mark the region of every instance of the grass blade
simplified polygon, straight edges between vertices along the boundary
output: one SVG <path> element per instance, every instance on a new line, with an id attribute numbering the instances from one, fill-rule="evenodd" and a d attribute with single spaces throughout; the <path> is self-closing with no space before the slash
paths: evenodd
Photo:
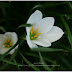
<path id="1" fill-rule="evenodd" d="M 45 65 L 47 65 L 42 56 L 40 52 L 39 51 L 40 60 L 41 64 L 42 64 L 44 69 L 50 71 L 48 70 L 52 70 L 47 66 Z"/>
<path id="2" fill-rule="evenodd" d="M 72 67 L 70 64 L 64 57 L 60 56 L 60 58 L 67 67 L 68 67 L 71 71 Z"/>
<path id="3" fill-rule="evenodd" d="M 44 8 L 49 7 L 55 7 L 55 6 L 67 3 L 68 2 L 63 2 L 59 3 L 55 2 L 50 2 L 42 4 L 43 9 Z"/>
<path id="4" fill-rule="evenodd" d="M 5 59 L 2 60 L 2 61 L 8 64 L 15 65 L 22 65 L 20 64 L 15 64 L 15 63 Z"/>
<path id="5" fill-rule="evenodd" d="M 31 53 L 25 53 L 26 55 L 38 58 L 40 58 L 37 54 Z M 56 64 L 56 62 L 48 58 L 44 57 L 43 58 L 43 59 L 53 64 Z"/>
<path id="6" fill-rule="evenodd" d="M 43 52 L 52 52 L 59 51 L 63 51 L 63 49 L 61 49 L 49 48 L 40 47 L 38 48 L 34 48 L 30 50 L 36 51 L 40 52 L 38 51 Z"/>
<path id="7" fill-rule="evenodd" d="M 40 69 L 38 68 L 33 64 L 24 57 L 21 52 L 19 52 L 25 62 L 35 70 L 38 71 L 40 71 Z"/>
<path id="8" fill-rule="evenodd" d="M 70 31 L 69 27 L 62 15 L 59 15 L 63 23 L 68 34 L 68 37 L 72 48 L 72 35 Z"/>
<path id="9" fill-rule="evenodd" d="M 6 9 L 5 8 L 1 8 L 2 13 L 4 18 L 7 17 Z"/>
<path id="10" fill-rule="evenodd" d="M 12 55 L 9 61 L 12 61 L 15 57 L 18 51 L 19 50 L 15 50 L 15 51 Z M 6 67 L 7 67 L 9 63 L 6 64 L 0 68 L 0 70 L 2 70 Z M 3 60 L 3 59 L 2 58 L 2 60 Z"/>
<path id="11" fill-rule="evenodd" d="M 14 61 L 19 71 L 20 70 L 21 70 L 19 66 L 18 65 L 18 64 L 14 58 L 13 62 Z"/>
<path id="12" fill-rule="evenodd" d="M 30 27 L 32 25 L 30 24 L 21 24 L 17 29 L 21 28 L 22 27 Z"/>
<path id="13" fill-rule="evenodd" d="M 0 26 L 0 30 L 3 30 L 1 31 L 5 32 L 7 31 L 3 28 L 5 27 Z"/>
<path id="14" fill-rule="evenodd" d="M 68 0 L 68 4 L 72 11 L 72 6 L 70 2 Z"/>
<path id="15" fill-rule="evenodd" d="M 6 8 L 11 6 L 11 3 L 0 2 L 0 8 Z"/>

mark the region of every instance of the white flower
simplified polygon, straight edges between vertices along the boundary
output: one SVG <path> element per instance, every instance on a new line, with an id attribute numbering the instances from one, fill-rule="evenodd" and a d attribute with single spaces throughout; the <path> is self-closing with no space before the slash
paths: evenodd
<path id="1" fill-rule="evenodd" d="M 56 41 L 60 39 L 64 33 L 61 28 L 60 28 L 56 26 L 52 26 L 54 25 L 54 21 L 55 21 L 53 17 L 48 17 L 42 18 L 42 14 L 41 11 L 37 10 L 29 17 L 29 18 L 27 22 L 27 24 L 31 24 L 33 26 L 29 27 L 26 27 L 27 35 L 26 37 L 27 41 L 28 44 L 30 48 L 37 48 L 38 46 L 36 45 L 44 46 L 42 47 L 47 47 L 51 46 L 51 43 Z"/>
<path id="2" fill-rule="evenodd" d="M 11 47 L 15 45 L 18 40 L 17 34 L 14 32 L 7 32 L 4 34 L 0 34 L 0 54 L 3 54 L 8 51 Z M 8 53 L 11 54 L 15 51 L 15 49 L 19 47 L 17 46 Z"/>

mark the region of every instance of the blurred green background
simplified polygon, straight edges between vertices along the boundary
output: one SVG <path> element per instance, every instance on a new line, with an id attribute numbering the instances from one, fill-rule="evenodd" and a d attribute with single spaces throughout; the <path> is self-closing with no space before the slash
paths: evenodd
<path id="1" fill-rule="evenodd" d="M 57 71 L 61 70 L 59 71 L 66 70 L 72 70 L 72 33 L 71 35 L 72 31 L 72 2 L 64 1 L 60 2 L 62 1 L 49 2 L 51 1 L 8 1 L 4 2 L 0 2 L 0 33 L 2 34 L 6 32 L 16 32 L 18 35 L 19 41 L 18 45 L 19 43 L 19 48 L 17 49 L 13 55 L 6 55 L 9 53 L 2 55 L 0 55 L 0 70 L 15 70 L 13 71 L 17 70 L 18 72 L 18 70 L 31 71 L 31 70 L 33 71 L 37 70 L 35 71 L 53 71 L 57 70 Z M 28 45 L 26 41 L 25 42 L 24 38 L 26 34 L 25 26 L 27 26 L 26 23 L 29 17 L 35 10 L 39 10 L 43 13 L 43 17 L 54 17 L 55 19 L 55 24 L 53 25 L 58 26 L 64 31 L 64 34 L 61 39 L 53 43 L 51 47 L 49 47 L 49 51 L 47 48 L 43 48 L 38 51 L 39 50 L 31 50 Z M 36 66 L 32 65 L 34 63 L 40 63 L 44 66 Z M 46 65 L 59 65 L 57 66 L 45 66 Z M 20 25 L 24 25 L 23 27 L 19 27 Z M 32 66 L 22 66 L 24 65 L 30 65 Z"/>

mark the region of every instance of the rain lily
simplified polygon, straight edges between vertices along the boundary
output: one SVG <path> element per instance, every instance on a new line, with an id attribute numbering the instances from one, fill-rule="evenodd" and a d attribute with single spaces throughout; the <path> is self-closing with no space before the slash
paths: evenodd
<path id="1" fill-rule="evenodd" d="M 61 28 L 60 28 L 56 26 L 54 26 L 54 23 L 55 21 L 53 17 L 48 17 L 42 18 L 42 12 L 38 10 L 36 10 L 29 18 L 27 22 L 27 24 L 31 24 L 33 26 L 29 27 L 26 27 L 27 34 L 26 39 L 28 44 L 30 48 L 37 48 L 38 46 L 37 45 L 45 47 L 47 47 L 51 46 L 51 43 L 56 41 L 60 39 L 64 33 Z"/>
<path id="2" fill-rule="evenodd" d="M 7 32 L 4 34 L 0 34 L 0 54 L 3 54 L 8 51 L 11 47 L 15 45 L 18 40 L 17 34 L 14 32 Z M 15 49 L 19 47 L 17 46 L 8 53 L 11 54 L 15 51 Z"/>

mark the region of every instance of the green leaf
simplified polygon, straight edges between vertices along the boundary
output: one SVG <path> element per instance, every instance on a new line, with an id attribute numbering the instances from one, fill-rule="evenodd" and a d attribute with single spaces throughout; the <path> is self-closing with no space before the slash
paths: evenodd
<path id="1" fill-rule="evenodd" d="M 4 8 L 12 6 L 11 5 L 11 3 L 0 2 L 0 8 Z"/>
<path id="2" fill-rule="evenodd" d="M 33 64 L 24 57 L 24 55 L 21 55 L 23 54 L 19 51 L 20 54 L 25 62 L 35 70 L 38 71 L 40 71 L 40 69 L 38 68 Z"/>
<path id="3" fill-rule="evenodd" d="M 13 62 L 14 61 L 19 71 L 20 70 L 21 70 L 18 64 L 14 58 Z"/>
<path id="4" fill-rule="evenodd" d="M 40 52 L 39 51 L 40 60 L 41 64 L 42 64 L 44 69 L 49 71 L 50 70 L 51 70 L 47 65 L 42 56 Z"/>
<path id="5" fill-rule="evenodd" d="M 4 18 L 7 17 L 6 9 L 5 8 L 1 8 L 2 13 Z"/>
<path id="6" fill-rule="evenodd" d="M 33 10 L 37 8 L 42 7 L 42 5 L 36 5 L 31 9 Z"/>
<path id="7" fill-rule="evenodd" d="M 37 54 L 33 53 L 30 53 L 26 52 L 25 54 L 29 56 L 36 57 L 36 58 L 40 58 Z M 48 58 L 44 57 L 42 58 L 48 62 L 55 64 L 55 61 L 52 60 Z"/>
<path id="8" fill-rule="evenodd" d="M 60 57 L 60 58 L 67 67 L 71 70 L 72 68 L 72 66 L 67 59 L 61 56 Z"/>
<path id="9" fill-rule="evenodd" d="M 2 60 L 2 61 L 8 64 L 15 65 L 22 65 L 20 64 L 15 64 L 15 63 L 5 59 Z"/>
<path id="10" fill-rule="evenodd" d="M 68 25 L 62 15 L 59 15 L 63 23 L 68 34 L 68 37 L 72 48 L 72 35 Z"/>
<path id="11" fill-rule="evenodd" d="M 15 51 L 12 55 L 9 61 L 12 61 L 15 57 L 18 51 L 19 50 L 15 50 Z M 7 67 L 9 63 L 7 63 L 1 67 L 0 70 L 6 69 L 4 68 Z M 3 60 L 3 59 L 2 58 L 2 60 Z"/>
<path id="12" fill-rule="evenodd" d="M 30 24 L 21 24 L 17 29 L 21 28 L 22 27 L 30 27 L 32 25 Z"/>
<path id="13" fill-rule="evenodd" d="M 67 47 L 63 44 L 59 43 L 57 43 L 58 45 L 65 49 L 64 52 L 69 52 L 72 56 L 72 49 Z"/>
<path id="14" fill-rule="evenodd" d="M 3 30 L 1 31 L 5 32 L 7 31 L 3 28 L 5 27 L 0 26 L 0 30 Z"/>
<path id="15" fill-rule="evenodd" d="M 72 11 L 72 6 L 70 2 L 68 0 L 68 4 Z"/>
<path id="16" fill-rule="evenodd" d="M 68 3 L 66 2 L 59 2 L 61 3 L 55 2 L 50 2 L 42 4 L 43 9 L 44 8 L 48 7 L 52 7 L 63 4 Z"/>
<path id="17" fill-rule="evenodd" d="M 36 51 L 40 52 L 38 51 L 45 52 L 52 52 L 59 51 L 63 51 L 63 49 L 61 49 L 49 48 L 40 47 L 38 48 L 32 48 L 31 50 Z"/>

